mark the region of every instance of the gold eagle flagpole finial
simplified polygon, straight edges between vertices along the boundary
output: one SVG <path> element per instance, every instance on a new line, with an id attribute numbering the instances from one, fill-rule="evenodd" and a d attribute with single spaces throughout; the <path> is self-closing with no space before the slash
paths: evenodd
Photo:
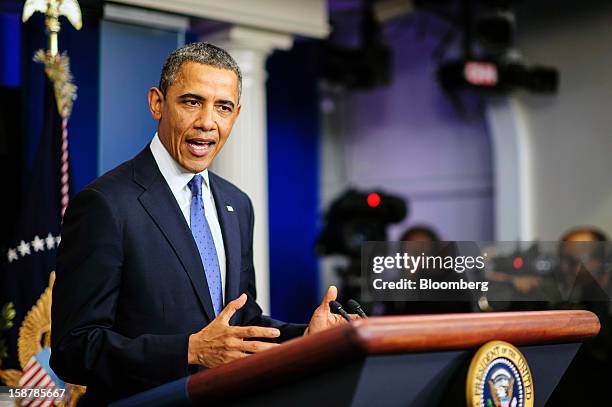
<path id="1" fill-rule="evenodd" d="M 78 30 L 82 27 L 82 17 L 80 8 L 77 0 L 26 0 L 23 10 L 22 21 L 25 22 L 37 11 L 46 15 L 45 23 L 48 39 L 48 48 L 47 53 L 54 58 L 58 53 L 58 34 L 60 30 L 60 26 L 59 17 L 63 15 L 67 18 L 70 23 Z"/>

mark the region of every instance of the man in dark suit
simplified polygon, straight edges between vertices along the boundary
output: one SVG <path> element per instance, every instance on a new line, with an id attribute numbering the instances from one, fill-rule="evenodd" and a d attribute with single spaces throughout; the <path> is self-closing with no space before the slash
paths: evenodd
<path id="1" fill-rule="evenodd" d="M 182 377 L 201 368 L 211 368 L 277 346 L 281 341 L 323 330 L 344 321 L 330 311 L 328 303 L 336 298 L 336 289 L 331 286 L 308 326 L 280 322 L 263 315 L 256 301 L 252 246 L 254 221 L 253 209 L 249 197 L 233 185 L 207 169 L 227 140 L 240 111 L 241 73 L 234 60 L 223 50 L 210 44 L 194 43 L 176 50 L 166 60 L 158 87 L 151 88 L 148 95 L 151 113 L 158 122 L 158 131 L 150 144 L 134 158 L 99 178 L 86 187 L 70 202 L 64 220 L 57 264 L 57 277 L 53 291 L 51 368 L 67 382 L 88 385 L 86 400 L 88 404 L 103 404 Z"/>

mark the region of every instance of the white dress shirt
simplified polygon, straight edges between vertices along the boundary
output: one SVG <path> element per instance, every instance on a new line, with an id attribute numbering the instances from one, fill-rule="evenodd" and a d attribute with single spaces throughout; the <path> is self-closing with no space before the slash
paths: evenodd
<path id="1" fill-rule="evenodd" d="M 190 226 L 190 211 L 192 194 L 188 184 L 195 174 L 190 172 L 179 165 L 168 152 L 161 142 L 156 132 L 154 137 L 150 144 L 151 151 L 159 169 L 176 200 L 183 214 L 188 225 Z M 226 259 L 223 239 L 213 196 L 210 189 L 208 170 L 206 169 L 199 173 L 203 178 L 202 193 L 202 198 L 206 219 L 210 227 L 215 246 L 220 268 L 223 299 L 225 299 L 226 263 Z"/>

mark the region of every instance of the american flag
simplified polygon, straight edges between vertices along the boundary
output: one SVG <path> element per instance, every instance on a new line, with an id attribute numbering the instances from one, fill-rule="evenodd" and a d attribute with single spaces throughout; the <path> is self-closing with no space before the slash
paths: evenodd
<path id="1" fill-rule="evenodd" d="M 48 364 L 50 353 L 48 348 L 44 348 L 41 352 L 31 358 L 23 370 L 23 374 L 20 380 L 19 385 L 21 389 L 45 389 L 49 391 L 56 389 L 64 388 L 64 383 L 54 375 Z M 20 402 L 21 406 L 36 407 L 48 407 L 53 406 L 55 401 L 60 401 L 51 397 L 44 397 L 40 396 L 36 397 L 33 395 L 29 397 L 22 398 Z"/>
<path id="2" fill-rule="evenodd" d="M 2 369 L 22 369 L 18 354 L 18 346 L 19 328 L 29 311 L 36 303 L 48 285 L 50 273 L 55 269 L 56 250 L 60 240 L 60 230 L 63 202 L 68 199 L 63 192 L 68 192 L 67 160 L 65 120 L 59 115 L 52 80 L 47 78 L 45 84 L 45 107 L 43 128 L 32 170 L 28 177 L 28 184 L 21 201 L 20 212 L 15 214 L 15 227 L 7 244 L 8 250 L 4 253 L 0 253 L 0 304 L 13 303 L 16 312 L 13 328 L 7 332 L 8 357 L 2 361 Z"/>

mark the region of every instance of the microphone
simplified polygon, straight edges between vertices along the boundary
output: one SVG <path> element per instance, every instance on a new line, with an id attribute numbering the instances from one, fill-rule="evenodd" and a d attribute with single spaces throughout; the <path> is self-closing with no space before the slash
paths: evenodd
<path id="1" fill-rule="evenodd" d="M 340 303 L 336 301 L 330 301 L 329 303 L 331 310 L 333 313 L 341 315 L 345 320 L 350 321 L 350 318 L 347 312 L 345 311 Z"/>
<path id="2" fill-rule="evenodd" d="M 353 299 L 349 299 L 347 303 L 350 310 L 357 314 L 361 317 L 363 318 L 367 318 L 366 314 L 359 303 L 355 300 Z"/>

